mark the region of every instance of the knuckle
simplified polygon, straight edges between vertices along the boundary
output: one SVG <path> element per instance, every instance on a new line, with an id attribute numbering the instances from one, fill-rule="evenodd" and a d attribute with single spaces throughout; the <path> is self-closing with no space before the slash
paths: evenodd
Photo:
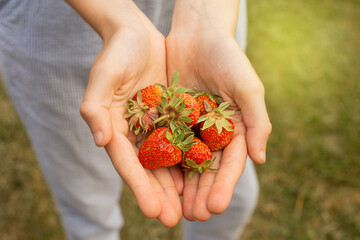
<path id="1" fill-rule="evenodd" d="M 237 87 L 239 88 L 233 90 L 236 90 L 235 95 L 241 99 L 249 99 L 260 98 L 258 97 L 264 98 L 265 92 L 265 90 L 263 84 L 259 81 L 252 81 Z"/>
<path id="2" fill-rule="evenodd" d="M 265 92 L 265 90 L 263 84 L 259 81 L 257 81 L 252 83 L 247 86 L 247 90 L 248 94 L 250 94 L 254 96 L 264 96 Z"/>
<path id="3" fill-rule="evenodd" d="M 86 119 L 90 118 L 92 110 L 92 107 L 90 103 L 86 101 L 84 102 L 82 102 L 80 106 L 80 113 L 83 118 L 83 119 L 87 120 Z"/>
<path id="4" fill-rule="evenodd" d="M 264 126 L 264 130 L 267 135 L 270 135 L 272 131 L 272 124 L 269 122 L 267 122 Z"/>

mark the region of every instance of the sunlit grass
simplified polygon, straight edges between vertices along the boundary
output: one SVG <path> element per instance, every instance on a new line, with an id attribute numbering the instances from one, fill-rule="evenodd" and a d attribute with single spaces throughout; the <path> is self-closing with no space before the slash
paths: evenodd
<path id="1" fill-rule="evenodd" d="M 312 239 L 316 240 L 329 239 L 360 239 L 360 80 L 360 1 L 348 0 L 251 0 L 249 2 L 249 36 L 248 55 L 266 88 L 266 99 L 270 117 L 273 124 L 273 133 L 269 141 L 267 163 L 257 167 L 261 186 L 261 194 L 259 204 L 254 217 L 246 229 L 242 239 Z M 0 239 L 10 240 L 19 239 L 64 239 L 54 205 L 37 164 L 23 127 L 2 90 L 0 92 Z M 136 205 L 135 200 L 126 186 L 121 202 L 126 222 L 121 236 L 126 240 L 159 239 L 181 239 L 181 224 L 174 229 L 165 229 L 155 220 L 145 219 Z"/>
<path id="2" fill-rule="evenodd" d="M 268 163 L 258 168 L 262 191 L 259 207 L 245 234 L 244 239 L 356 239 L 360 234 L 360 190 L 360 165 L 360 84 L 359 51 L 360 33 L 358 26 L 360 3 L 355 1 L 327 1 L 262 1 L 250 2 L 250 30 L 248 54 L 265 86 L 269 112 L 273 125 L 273 132 L 268 149 Z"/>

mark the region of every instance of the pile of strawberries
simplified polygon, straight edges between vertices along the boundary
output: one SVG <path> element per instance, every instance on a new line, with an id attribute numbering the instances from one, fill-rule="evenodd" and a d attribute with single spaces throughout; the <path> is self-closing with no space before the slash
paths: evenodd
<path id="1" fill-rule="evenodd" d="M 230 110 L 226 110 L 230 103 L 219 101 L 220 96 L 214 95 L 183 87 L 177 87 L 179 80 L 179 72 L 176 72 L 172 78 L 170 87 L 166 88 L 160 84 L 151 85 L 141 90 L 131 99 L 129 99 L 128 110 L 124 117 L 128 118 L 130 129 L 136 134 L 146 134 L 151 131 L 151 133 L 140 147 L 139 154 L 139 159 L 144 168 L 153 169 L 172 166 L 179 163 L 186 168 L 191 169 L 189 176 L 190 180 L 196 172 L 202 173 L 205 170 L 217 170 L 209 167 L 213 161 L 211 151 L 219 151 L 226 147 L 230 142 L 234 132 L 234 125 L 231 119 L 234 111 Z"/>

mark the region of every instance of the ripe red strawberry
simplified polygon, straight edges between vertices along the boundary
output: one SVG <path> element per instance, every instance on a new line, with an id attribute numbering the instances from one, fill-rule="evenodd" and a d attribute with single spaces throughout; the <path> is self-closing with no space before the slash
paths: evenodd
<path id="1" fill-rule="evenodd" d="M 153 85 L 151 85 L 141 90 L 140 90 L 142 97 L 142 102 L 148 106 L 149 108 L 159 106 L 160 104 L 161 98 L 163 94 L 163 87 L 162 89 L 161 85 L 155 84 Z M 133 98 L 133 100 L 137 100 L 137 96 L 138 94 L 137 92 Z"/>
<path id="2" fill-rule="evenodd" d="M 211 160 L 212 156 L 211 152 L 208 146 L 198 138 L 194 137 L 192 141 L 197 143 L 191 146 L 189 150 L 185 152 L 185 157 L 184 155 L 185 163 L 183 163 L 184 168 L 188 168 L 192 169 L 192 170 L 189 175 L 189 179 L 193 179 L 192 178 L 196 171 L 197 172 L 201 173 L 205 170 L 211 170 L 213 171 L 218 169 L 213 169 L 208 167 L 213 161 Z"/>
<path id="3" fill-rule="evenodd" d="M 234 132 L 234 125 L 231 119 L 231 115 L 233 115 L 234 111 L 225 110 L 229 105 L 229 103 L 223 102 L 216 108 L 204 115 L 199 118 L 198 123 L 201 122 L 200 129 L 200 135 L 204 142 L 210 149 L 212 151 L 219 151 L 226 147 L 230 142 Z"/>
<path id="4" fill-rule="evenodd" d="M 203 128 L 204 124 L 204 123 L 201 124 L 200 129 L 200 134 L 202 138 L 206 144 L 211 150 L 212 151 L 219 151 L 225 148 L 230 142 L 232 138 L 234 131 L 234 125 L 231 120 L 227 120 L 230 124 L 232 126 L 228 127 L 232 130 L 229 131 L 225 129 L 224 129 L 219 133 L 217 128 L 215 124 L 214 124 L 210 127 L 203 130 L 201 130 Z"/>
<path id="5" fill-rule="evenodd" d="M 193 134 L 181 128 L 177 128 L 172 130 L 166 127 L 160 127 L 153 132 L 146 140 L 141 146 L 139 150 L 139 159 L 144 168 L 150 169 L 154 169 L 171 166 L 181 162 L 182 158 L 182 151 L 188 150 L 191 145 Z"/>
<path id="6" fill-rule="evenodd" d="M 196 144 L 192 145 L 189 150 L 185 152 L 185 159 L 187 159 L 191 160 L 197 164 L 200 164 L 207 160 L 212 158 L 212 155 L 210 150 L 208 146 L 198 138 L 194 136 L 193 141 L 194 143 L 196 140 Z"/>
<path id="7" fill-rule="evenodd" d="M 216 99 L 221 97 L 220 96 L 203 92 L 200 92 L 196 91 L 196 93 L 194 96 L 194 97 L 197 101 L 200 107 L 200 116 L 201 116 L 208 113 L 207 112 L 205 106 L 205 101 L 208 102 L 212 110 L 218 106 L 219 102 L 219 101 Z"/>
<path id="8" fill-rule="evenodd" d="M 185 125 L 190 127 L 194 125 L 198 119 L 200 114 L 200 109 L 199 105 L 194 97 L 184 92 L 189 90 L 188 88 L 176 87 L 176 85 L 179 81 L 179 76 L 177 71 L 173 77 L 171 81 L 171 86 L 166 90 L 164 95 L 161 99 L 161 103 L 157 108 L 161 115 L 155 122 L 159 124 L 159 126 L 169 126 L 171 125 L 176 126 Z"/>
<path id="9" fill-rule="evenodd" d="M 205 109 L 211 110 L 217 107 L 220 102 L 219 103 L 218 98 L 221 98 L 221 96 L 216 95 L 204 92 L 200 92 L 197 90 L 192 90 L 195 92 L 194 97 L 197 101 L 199 105 L 200 109 L 200 116 L 207 114 L 207 110 Z M 193 128 L 193 130 L 197 136 L 200 136 L 200 124 L 195 124 Z"/>
<path id="10" fill-rule="evenodd" d="M 200 107 L 198 103 L 194 97 L 186 93 L 179 93 L 174 95 L 175 99 L 177 96 L 181 96 L 180 97 L 185 104 L 185 109 L 192 109 L 192 110 L 188 116 L 188 117 L 192 119 L 192 121 L 185 124 L 188 126 L 194 126 L 197 121 L 200 115 Z"/>
<path id="11" fill-rule="evenodd" d="M 128 108 L 128 112 L 124 114 L 124 118 L 130 118 L 129 121 L 130 130 L 134 130 L 135 134 L 144 133 L 150 130 L 154 129 L 154 125 L 153 121 L 158 118 L 158 111 L 155 107 L 160 105 L 161 98 L 163 93 L 163 89 L 160 85 L 154 84 L 156 85 L 151 85 L 147 87 L 136 93 L 133 99 L 129 99 Z"/>

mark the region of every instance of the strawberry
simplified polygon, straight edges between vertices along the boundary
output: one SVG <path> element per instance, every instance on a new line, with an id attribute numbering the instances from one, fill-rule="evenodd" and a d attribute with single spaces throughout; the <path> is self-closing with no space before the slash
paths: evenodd
<path id="1" fill-rule="evenodd" d="M 160 105 L 161 98 L 163 93 L 163 89 L 160 85 L 154 84 L 156 85 L 151 85 L 137 92 L 133 98 L 134 99 L 129 99 L 128 108 L 128 112 L 124 114 L 124 118 L 129 118 L 129 122 L 130 130 L 135 129 L 135 134 L 144 133 L 154 129 L 154 125 L 153 121 L 158 118 L 158 111 L 155 107 Z"/>
<path id="2" fill-rule="evenodd" d="M 139 159 L 144 168 L 150 169 L 154 169 L 171 166 L 181 162 L 182 158 L 182 152 L 189 149 L 192 144 L 193 134 L 187 130 L 182 128 L 176 128 L 172 130 L 166 127 L 160 127 L 150 134 L 150 135 L 141 146 L 139 150 Z"/>
<path id="3" fill-rule="evenodd" d="M 198 103 L 200 107 L 200 116 L 201 116 L 208 113 L 207 112 L 205 108 L 205 103 L 203 102 L 207 101 L 211 107 L 211 109 L 213 109 L 217 107 L 219 103 L 220 102 L 216 99 L 218 98 L 222 98 L 220 96 L 208 93 L 196 91 L 195 89 L 195 93 L 194 97 Z"/>
<path id="4" fill-rule="evenodd" d="M 216 95 L 204 92 L 199 92 L 199 91 L 194 89 L 192 92 L 195 93 L 194 96 L 198 103 L 200 108 L 200 116 L 205 115 L 207 112 L 205 108 L 205 102 L 209 103 L 210 106 L 212 110 L 213 109 L 217 107 L 219 103 L 218 98 L 221 98 L 221 96 Z M 198 137 L 200 134 L 200 124 L 195 124 L 193 128 L 193 130 Z"/>
<path id="5" fill-rule="evenodd" d="M 189 175 L 189 179 L 192 179 L 193 175 L 197 172 L 201 173 L 205 170 L 211 170 L 213 171 L 218 169 L 214 169 L 207 167 L 214 161 L 210 159 L 212 158 L 212 156 L 211 152 L 208 146 L 198 138 L 194 137 L 192 141 L 197 143 L 191 146 L 189 150 L 185 152 L 185 157 L 184 155 L 185 163 L 182 165 L 186 168 L 188 168 L 192 169 Z"/>
<path id="6" fill-rule="evenodd" d="M 154 107 L 153 107 L 146 110 L 143 110 L 134 114 L 130 117 L 129 122 L 130 130 L 135 129 L 134 132 L 137 136 L 140 133 L 146 134 L 145 133 L 154 129 L 154 121 L 158 116 L 158 110 Z"/>
<path id="7" fill-rule="evenodd" d="M 192 110 L 188 116 L 188 117 L 193 121 L 189 122 L 184 123 L 188 126 L 194 126 L 197 121 L 200 115 L 200 107 L 198 103 L 194 97 L 186 93 L 179 93 L 174 95 L 175 99 L 178 96 L 180 96 L 180 98 L 185 104 L 185 109 L 192 109 Z"/>
<path id="8" fill-rule="evenodd" d="M 142 96 L 142 102 L 148 106 L 149 108 L 159 106 L 160 104 L 161 98 L 163 94 L 163 89 L 161 85 L 159 84 L 153 84 L 155 85 L 151 85 L 141 90 L 140 91 L 140 92 Z M 137 96 L 138 94 L 137 92 L 133 98 L 133 100 L 137 100 Z"/>
<path id="9" fill-rule="evenodd" d="M 190 127 L 194 125 L 198 119 L 200 114 L 200 109 L 199 105 L 194 97 L 189 94 L 184 93 L 190 89 L 182 87 L 175 87 L 179 81 L 179 76 L 177 71 L 173 77 L 171 81 L 171 86 L 165 91 L 164 95 L 161 99 L 161 103 L 157 108 L 161 115 L 155 122 L 160 126 L 169 126 L 171 125 L 176 126 L 185 125 Z"/>
<path id="10" fill-rule="evenodd" d="M 208 113 L 204 115 L 199 118 L 198 123 L 201 123 L 200 128 L 200 135 L 204 142 L 210 149 L 212 151 L 219 151 L 226 147 L 230 142 L 234 132 L 234 125 L 231 119 L 232 119 L 231 115 L 233 115 L 234 111 L 225 110 L 229 105 L 229 103 L 223 102 L 215 109 L 211 110 L 207 103 L 205 103 Z"/>

